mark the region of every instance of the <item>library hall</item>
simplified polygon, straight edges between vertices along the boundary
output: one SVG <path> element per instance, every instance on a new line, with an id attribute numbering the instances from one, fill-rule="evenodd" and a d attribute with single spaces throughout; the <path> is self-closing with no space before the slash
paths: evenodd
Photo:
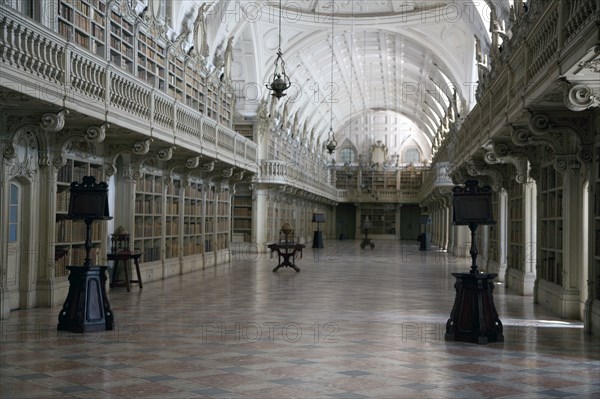
<path id="1" fill-rule="evenodd" d="M 0 398 L 154 398 L 357 399 L 600 398 L 600 0 L 0 0 Z"/>

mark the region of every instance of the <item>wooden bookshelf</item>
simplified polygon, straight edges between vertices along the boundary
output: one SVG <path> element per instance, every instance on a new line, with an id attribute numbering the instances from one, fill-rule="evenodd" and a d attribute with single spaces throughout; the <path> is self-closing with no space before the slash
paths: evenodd
<path id="1" fill-rule="evenodd" d="M 498 223 L 489 226 L 489 239 L 488 260 L 494 262 L 498 263 L 500 257 L 499 253 L 500 247 L 499 238 L 498 234 L 500 221 L 499 220 L 499 193 L 494 191 L 492 195 L 492 204 L 494 216 L 494 220 Z"/>
<path id="2" fill-rule="evenodd" d="M 369 234 L 396 234 L 396 207 L 389 204 L 361 203 L 360 218 L 360 224 L 361 234 L 364 234 L 362 227 L 367 216 L 371 223 L 371 227 L 369 230 Z"/>
<path id="3" fill-rule="evenodd" d="M 563 263 L 563 217 L 562 210 L 563 188 L 562 175 L 556 171 L 552 165 L 548 165 L 541 168 L 540 180 L 539 203 L 538 215 L 540 219 L 540 223 L 539 240 L 538 245 L 540 249 L 539 254 L 539 262 L 541 266 L 541 278 L 557 285 L 562 285 Z"/>
<path id="4" fill-rule="evenodd" d="M 179 101 L 184 102 L 184 61 L 178 57 L 171 51 L 168 58 L 169 58 L 168 65 L 169 63 L 168 85 L 168 94 L 173 98 Z"/>
<path id="5" fill-rule="evenodd" d="M 93 53 L 103 57 L 105 52 L 106 4 L 104 0 L 59 0 L 58 5 L 58 33 L 64 37 L 89 50 Z"/>
<path id="6" fill-rule="evenodd" d="M 525 270 L 524 233 L 523 206 L 524 208 L 523 191 L 523 186 L 513 180 L 509 185 L 507 190 L 508 198 L 508 266 L 513 269 L 523 271 Z"/>
<path id="7" fill-rule="evenodd" d="M 218 122 L 227 127 L 232 128 L 232 111 L 234 108 L 234 104 L 235 100 L 233 95 L 231 93 L 227 93 L 223 92 L 223 88 L 221 88 L 221 92 L 219 98 L 219 105 L 220 105 L 218 117 Z"/>
<path id="8" fill-rule="evenodd" d="M 112 63 L 129 73 L 133 73 L 134 55 L 134 36 L 135 36 L 133 24 L 120 16 L 115 10 L 111 10 L 110 15 L 110 33 L 109 37 L 110 45 L 110 51 L 109 58 Z"/>
<path id="9" fill-rule="evenodd" d="M 137 48 L 137 77 L 154 87 L 163 91 L 165 90 L 165 74 L 166 60 L 165 47 L 147 33 L 139 31 L 138 35 Z"/>
<path id="10" fill-rule="evenodd" d="M 163 180 L 162 176 L 157 175 L 150 173 L 144 173 L 137 185 L 135 197 L 134 238 L 134 247 L 136 251 L 142 252 L 142 262 L 151 262 L 161 260 L 162 256 L 161 251 L 162 246 L 161 241 L 163 234 L 163 208 L 164 210 Z"/>
<path id="11" fill-rule="evenodd" d="M 214 251 L 228 249 L 230 240 L 229 235 L 230 227 L 229 223 L 230 217 L 230 196 L 228 191 L 221 191 L 215 194 L 216 215 L 215 216 L 215 231 L 216 241 Z"/>
<path id="12" fill-rule="evenodd" d="M 236 121 L 235 125 L 234 126 L 234 130 L 239 134 L 249 139 L 250 140 L 254 140 L 254 125 L 252 121 L 244 122 L 246 121 Z"/>
<path id="13" fill-rule="evenodd" d="M 75 182 L 82 182 L 84 176 L 94 176 L 97 182 L 104 181 L 104 171 L 102 165 L 74 159 L 68 159 L 65 165 L 58 170 L 57 176 L 55 226 L 54 239 L 55 263 L 55 277 L 68 276 L 68 271 L 65 266 L 83 266 L 86 255 L 85 245 L 85 223 L 81 221 L 68 219 L 68 209 L 70 197 L 70 183 Z M 102 233 L 105 223 L 98 221 L 92 224 L 92 248 L 91 255 L 93 264 L 98 264 L 102 253 Z"/>
<path id="14" fill-rule="evenodd" d="M 250 195 L 235 195 L 233 199 L 232 212 L 233 234 L 242 238 L 243 242 L 251 242 L 252 224 L 252 199 Z"/>
<path id="15" fill-rule="evenodd" d="M 215 250 L 214 243 L 214 236 L 216 220 L 215 215 L 215 188 L 212 186 L 206 186 L 204 192 L 205 197 L 204 205 L 205 209 L 204 228 L 204 253 L 212 252 Z"/>
<path id="16" fill-rule="evenodd" d="M 218 119 L 217 118 L 218 110 L 218 101 L 219 87 L 215 83 L 211 82 L 206 86 L 207 95 L 206 96 L 206 116 L 214 120 Z"/>
<path id="17" fill-rule="evenodd" d="M 590 279 L 595 278 L 595 299 L 600 301 L 600 142 L 598 139 L 595 145 L 595 161 L 592 179 L 593 179 L 593 199 L 594 203 L 593 222 L 593 260 L 594 264 L 592 270 L 595 270 L 595 276 L 590 276 Z"/>
<path id="18" fill-rule="evenodd" d="M 165 241 L 165 259 L 176 258 L 180 256 L 180 189 L 181 187 L 179 179 L 173 179 L 171 183 L 166 186 L 165 225 L 164 231 Z"/>
<path id="19" fill-rule="evenodd" d="M 204 252 L 203 230 L 204 220 L 204 207 L 202 195 L 202 184 L 198 182 L 192 182 L 185 188 L 184 195 L 184 205 L 183 256 L 203 254 Z"/>
<path id="20" fill-rule="evenodd" d="M 185 68 L 186 104 L 190 107 L 203 113 L 206 113 L 206 85 L 204 77 L 201 75 L 200 71 L 195 68 L 194 64 L 188 63 Z"/>

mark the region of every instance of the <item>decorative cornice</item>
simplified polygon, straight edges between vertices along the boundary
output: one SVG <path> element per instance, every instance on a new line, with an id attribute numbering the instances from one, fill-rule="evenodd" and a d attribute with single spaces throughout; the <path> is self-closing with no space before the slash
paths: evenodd
<path id="1" fill-rule="evenodd" d="M 513 152 L 510 148 L 509 143 L 497 140 L 492 142 L 492 150 L 485 153 L 484 158 L 485 162 L 489 164 L 510 164 L 516 169 L 516 173 L 514 175 L 514 180 L 520 184 L 527 182 L 527 159 L 524 155 Z"/>

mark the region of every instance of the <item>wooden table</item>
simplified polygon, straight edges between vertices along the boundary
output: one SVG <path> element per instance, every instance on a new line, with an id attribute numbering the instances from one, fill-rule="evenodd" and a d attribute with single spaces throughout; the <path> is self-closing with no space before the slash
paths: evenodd
<path id="1" fill-rule="evenodd" d="M 295 257 L 298 252 L 300 259 L 302 256 L 302 250 L 306 246 L 302 244 L 290 243 L 275 243 L 273 244 L 269 244 L 268 247 L 272 252 L 277 252 L 278 256 L 278 265 L 272 270 L 275 272 L 282 267 L 289 267 L 293 268 L 297 272 L 301 271 L 295 264 Z"/>
<path id="2" fill-rule="evenodd" d="M 125 286 L 129 292 L 131 283 L 138 283 L 140 288 L 143 288 L 139 265 L 139 259 L 143 253 L 139 252 L 121 251 L 123 252 L 111 253 L 107 254 L 107 260 L 114 262 L 110 287 L 118 287 Z M 128 262 L 129 260 L 133 260 L 135 267 L 137 276 L 137 280 L 130 280 Z M 121 262 L 124 267 L 125 280 L 118 280 L 118 266 Z"/>

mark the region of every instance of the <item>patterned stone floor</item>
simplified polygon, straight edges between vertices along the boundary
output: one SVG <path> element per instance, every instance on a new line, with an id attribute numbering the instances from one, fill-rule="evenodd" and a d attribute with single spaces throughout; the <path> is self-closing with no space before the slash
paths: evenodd
<path id="1" fill-rule="evenodd" d="M 585 334 L 580 322 L 560 319 L 532 303 L 532 298 L 507 293 L 502 285 L 496 285 L 494 297 L 504 327 L 505 342 L 483 345 L 444 341 L 445 327 L 455 296 L 451 271 L 468 272 L 468 261 L 434 251 L 418 251 L 414 244 L 379 240 L 374 249 L 360 250 L 359 241 L 328 241 L 324 250 L 306 249 L 297 264 L 302 268 L 300 274 L 286 267 L 273 274 L 274 260 L 267 255 L 251 255 L 239 246 L 231 263 L 145 285 L 141 291 L 136 285 L 129 294 L 124 288 L 113 289 L 108 295 L 117 320 L 115 330 L 82 334 L 55 331 L 59 308 L 15 311 L 1 323 L 0 398 L 313 398 L 600 398 L 600 340 Z"/>

